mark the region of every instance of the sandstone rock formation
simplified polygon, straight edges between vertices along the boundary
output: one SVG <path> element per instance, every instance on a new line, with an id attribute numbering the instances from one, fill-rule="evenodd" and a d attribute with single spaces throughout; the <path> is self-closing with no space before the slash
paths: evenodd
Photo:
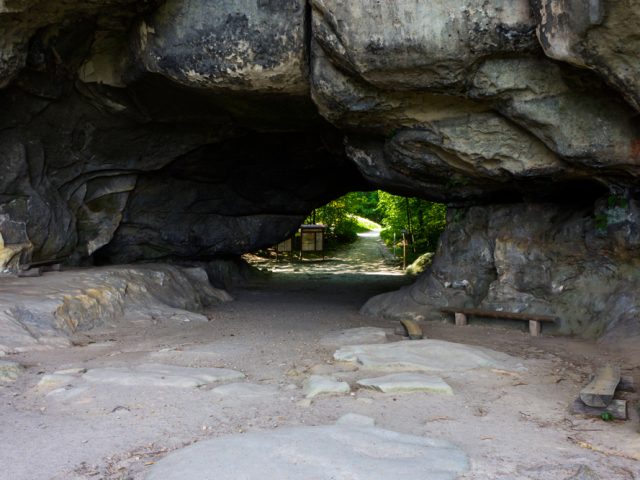
<path id="1" fill-rule="evenodd" d="M 116 266 L 60 272 L 51 272 L 37 278 L 1 278 L 3 289 L 0 293 L 0 304 L 8 308 L 0 312 L 0 355 L 71 345 L 73 334 L 97 329 L 102 330 L 129 325 L 131 321 L 155 324 L 161 319 L 174 323 L 185 322 L 207 322 L 208 318 L 198 312 L 209 306 L 231 300 L 231 296 L 223 290 L 212 287 L 204 269 L 148 264 L 137 266 Z"/>
<path id="2" fill-rule="evenodd" d="M 603 336 L 616 340 L 632 337 L 638 333 L 637 316 L 640 304 L 640 235 L 638 224 L 640 211 L 637 200 L 611 196 L 606 202 L 598 202 L 594 217 L 592 204 L 578 205 L 524 204 L 452 209 L 448 215 L 448 228 L 441 240 L 439 249 L 429 270 L 414 284 L 400 291 L 372 298 L 363 308 L 365 313 L 394 317 L 421 315 L 432 320 L 444 318 L 438 309 L 450 305 L 516 312 L 526 311 L 559 316 L 557 328 L 561 333 L 580 335 L 593 338 Z"/>
<path id="3" fill-rule="evenodd" d="M 30 262 L 61 260 L 70 265 L 148 260 L 203 260 L 242 253 L 274 243 L 290 234 L 311 209 L 349 190 L 379 188 L 449 203 L 452 224 L 431 270 L 411 292 L 411 300 L 393 296 L 404 305 L 380 306 L 380 312 L 433 308 L 443 304 L 490 305 L 567 313 L 563 331 L 601 332 L 620 322 L 639 332 L 633 312 L 640 308 L 624 268 L 634 264 L 638 221 L 635 210 L 640 163 L 639 2 L 546 0 L 443 1 L 243 0 L 239 1 L 73 0 L 3 0 L 0 9 L 0 268 L 13 269 Z M 611 285 L 606 306 L 588 303 L 602 295 L 554 294 L 555 283 L 574 278 L 573 292 L 604 283 Z M 442 287 L 452 277 L 468 277 L 469 291 L 452 293 Z M 546 262 L 570 272 L 529 275 Z M 619 312 L 604 322 L 604 310 Z M 476 264 L 458 267 L 465 259 Z"/>

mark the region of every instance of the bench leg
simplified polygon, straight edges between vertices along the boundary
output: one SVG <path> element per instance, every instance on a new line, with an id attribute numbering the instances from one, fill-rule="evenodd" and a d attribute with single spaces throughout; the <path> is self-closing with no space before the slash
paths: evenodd
<path id="1" fill-rule="evenodd" d="M 465 314 L 461 313 L 455 313 L 455 325 L 458 326 L 466 326 L 468 323 L 467 317 Z"/>
<path id="2" fill-rule="evenodd" d="M 530 320 L 529 323 L 529 328 L 531 336 L 540 336 L 541 330 L 541 322 L 539 321 Z"/>

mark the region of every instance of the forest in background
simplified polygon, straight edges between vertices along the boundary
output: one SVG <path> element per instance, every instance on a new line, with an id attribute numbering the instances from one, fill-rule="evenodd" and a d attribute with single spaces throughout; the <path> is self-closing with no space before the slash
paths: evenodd
<path id="1" fill-rule="evenodd" d="M 383 191 L 373 191 L 371 192 L 352 192 L 317 209 L 306 219 L 305 223 L 321 223 L 328 227 L 328 239 L 338 243 L 347 243 L 355 240 L 358 233 L 380 228 L 381 237 L 389 247 L 402 247 L 403 231 L 409 243 L 408 253 L 410 258 L 416 258 L 422 254 L 435 251 L 440 236 L 446 224 L 446 205 L 415 198 L 396 196 Z"/>

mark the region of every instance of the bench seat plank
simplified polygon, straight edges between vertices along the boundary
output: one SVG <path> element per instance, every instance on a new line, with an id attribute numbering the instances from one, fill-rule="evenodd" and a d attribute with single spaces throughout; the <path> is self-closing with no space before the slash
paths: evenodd
<path id="1" fill-rule="evenodd" d="M 517 312 L 512 312 L 488 310 L 456 307 L 444 307 L 439 310 L 444 313 L 461 313 L 467 315 L 478 316 L 501 319 L 506 319 L 523 320 L 541 322 L 555 322 L 557 317 L 546 315 L 533 314 Z"/>
<path id="2" fill-rule="evenodd" d="M 619 366 L 608 365 L 597 370 L 595 376 L 588 385 L 583 388 L 580 393 L 580 398 L 587 406 L 603 408 L 608 406 L 613 399 L 616 388 L 620 381 L 621 376 Z"/>

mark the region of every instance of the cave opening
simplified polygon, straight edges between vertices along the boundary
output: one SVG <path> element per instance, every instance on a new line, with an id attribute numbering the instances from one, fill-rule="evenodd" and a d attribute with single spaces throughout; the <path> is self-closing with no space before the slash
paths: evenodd
<path id="1" fill-rule="evenodd" d="M 638 462 L 637 392 L 609 390 L 605 397 L 619 421 L 595 424 L 611 417 L 583 418 L 585 404 L 575 398 L 603 364 L 620 365 L 620 386 L 634 385 L 625 376 L 640 378 L 640 57 L 638 1 L 493 0 L 422 1 L 266 0 L 0 0 L 0 426 L 2 474 L 13 480 L 54 479 L 289 478 L 423 478 L 632 478 Z M 344 240 L 321 255 L 285 260 L 257 254 L 291 237 L 302 224 L 325 223 L 329 242 Z M 424 339 L 413 338 L 406 324 L 423 328 Z M 504 324 L 482 324 L 477 317 L 488 314 Z M 346 216 L 335 206 L 358 202 Z"/>
<path id="2" fill-rule="evenodd" d="M 435 252 L 439 238 L 446 225 L 446 206 L 414 197 L 397 196 L 381 190 L 351 192 L 314 209 L 305 219 L 299 230 L 293 235 L 269 249 L 256 251 L 258 257 L 272 260 L 278 271 L 285 270 L 281 262 L 298 263 L 296 270 L 300 271 L 300 264 L 311 260 L 318 274 L 357 272 L 375 273 L 374 265 L 381 267 L 379 274 L 388 273 L 398 274 L 406 268 L 414 275 L 422 272 Z M 305 236 L 308 230 L 312 236 L 307 243 Z M 335 261 L 339 264 L 334 268 L 327 264 Z M 317 231 L 321 236 L 319 241 L 315 235 L 312 231 Z M 307 275 L 313 271 L 308 269 Z M 418 260 L 417 265 L 411 265 Z"/>

